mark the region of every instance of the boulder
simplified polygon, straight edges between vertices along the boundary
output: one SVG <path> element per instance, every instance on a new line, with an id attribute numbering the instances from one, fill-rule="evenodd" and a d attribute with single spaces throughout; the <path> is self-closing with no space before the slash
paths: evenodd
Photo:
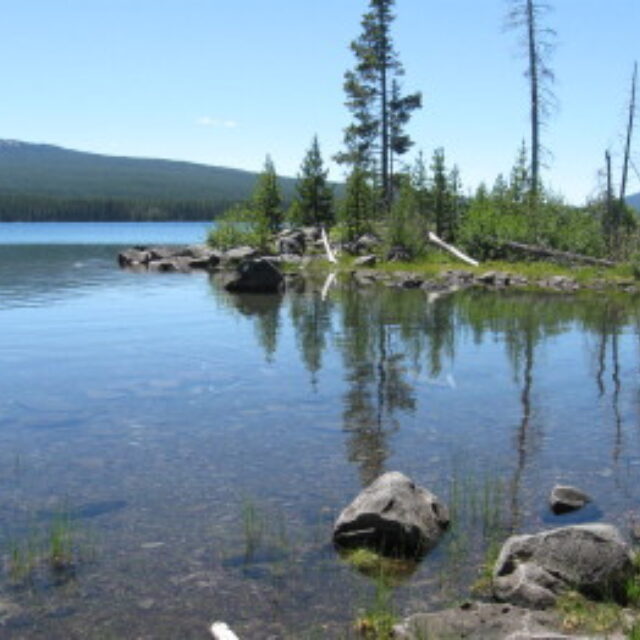
<path id="1" fill-rule="evenodd" d="M 380 240 L 374 234 L 370 233 L 365 233 L 356 240 L 354 244 L 354 249 L 355 253 L 371 253 L 373 249 L 374 249 L 380 245 Z"/>
<path id="2" fill-rule="evenodd" d="M 488 271 L 478 276 L 476 280 L 481 284 L 498 287 L 505 287 L 510 285 L 512 276 L 510 274 L 498 271 Z"/>
<path id="3" fill-rule="evenodd" d="M 226 251 L 221 258 L 226 262 L 238 263 L 246 260 L 250 260 L 258 256 L 258 251 L 252 247 L 246 246 L 242 246 L 238 247 L 235 247 Z"/>
<path id="4" fill-rule="evenodd" d="M 534 608 L 545 608 L 553 605 L 561 592 L 571 589 L 577 591 L 588 597 L 600 598 L 611 597 L 623 601 L 625 582 L 634 574 L 631 551 L 615 527 L 605 524 L 589 524 L 564 527 L 545 531 L 532 535 L 511 536 L 503 546 L 493 571 L 493 595 L 499 600 L 522 606 Z"/>
<path id="5" fill-rule="evenodd" d="M 465 638 L 471 640 L 554 640 L 577 637 L 564 635 L 556 630 L 562 628 L 562 620 L 556 611 L 532 611 L 524 608 L 495 603 L 465 602 L 459 606 L 435 612 L 414 614 L 393 628 L 395 638 L 406 640 L 421 640 L 427 638 Z"/>
<path id="6" fill-rule="evenodd" d="M 267 259 L 247 260 L 240 264 L 235 275 L 225 285 L 225 289 L 230 292 L 238 293 L 243 292 L 268 293 L 274 293 L 280 290 L 284 281 L 282 273 Z"/>
<path id="7" fill-rule="evenodd" d="M 387 254 L 387 260 L 391 262 L 407 262 L 411 261 L 412 257 L 411 253 L 403 246 L 398 245 L 392 247 Z"/>
<path id="8" fill-rule="evenodd" d="M 586 494 L 575 487 L 562 485 L 555 485 L 552 490 L 549 499 L 550 508 L 557 515 L 571 512 L 580 509 L 590 502 L 591 498 Z"/>
<path id="9" fill-rule="evenodd" d="M 375 255 L 365 255 L 357 258 L 353 261 L 353 267 L 375 267 L 377 259 Z"/>
<path id="10" fill-rule="evenodd" d="M 190 259 L 183 257 L 172 257 L 174 258 L 158 259 L 153 259 L 146 264 L 149 271 L 154 271 L 158 272 L 171 273 L 178 272 L 185 273 L 190 271 Z"/>
<path id="11" fill-rule="evenodd" d="M 138 246 L 124 250 L 118 254 L 118 262 L 121 267 L 134 267 L 148 264 L 152 257 L 150 252 L 145 246 Z"/>
<path id="12" fill-rule="evenodd" d="M 306 238 L 304 232 L 300 230 L 287 230 L 280 235 L 277 241 L 278 253 L 283 254 L 294 254 L 300 256 L 304 254 L 306 247 Z"/>
<path id="13" fill-rule="evenodd" d="M 358 495 L 351 504 L 344 509 L 335 523 L 333 536 L 334 544 L 339 548 L 349 549 L 358 548 L 369 548 L 383 555 L 395 557 L 420 558 L 436 544 L 449 523 L 448 510 L 437 497 L 426 489 L 416 486 L 408 477 L 398 472 L 388 472 L 378 478 Z"/>

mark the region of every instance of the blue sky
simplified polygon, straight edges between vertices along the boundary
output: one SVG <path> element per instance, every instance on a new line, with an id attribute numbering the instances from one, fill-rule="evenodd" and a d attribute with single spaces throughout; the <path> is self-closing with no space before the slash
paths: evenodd
<path id="1" fill-rule="evenodd" d="M 110 154 L 170 158 L 260 171 L 267 153 L 271 154 L 280 174 L 295 175 L 313 135 L 318 134 L 325 160 L 341 149 L 342 130 L 349 120 L 342 90 L 343 72 L 354 65 L 348 43 L 360 33 L 360 19 L 368 0 L 12 0 L 0 0 L 3 30 L 0 40 L 1 81 L 0 136 Z M 405 69 L 404 89 L 423 91 L 425 107 L 413 117 L 408 131 L 427 156 L 442 145 L 449 163 L 458 164 L 466 191 L 474 189 L 482 179 L 491 183 L 499 172 L 508 173 L 522 138 L 528 138 L 528 93 L 516 33 L 503 31 L 506 0 L 397 0 L 393 37 Z M 554 152 L 543 178 L 570 201 L 580 203 L 595 192 L 606 147 L 611 149 L 617 170 L 620 164 L 632 65 L 640 56 L 640 2 L 636 0 L 547 0 L 555 7 L 547 22 L 559 33 L 552 61 L 559 108 L 550 119 L 542 141 Z M 343 169 L 331 164 L 331 178 L 342 179 Z M 629 191 L 640 191 L 640 180 L 633 174 Z M 634 153 L 639 170 L 640 154 Z"/>

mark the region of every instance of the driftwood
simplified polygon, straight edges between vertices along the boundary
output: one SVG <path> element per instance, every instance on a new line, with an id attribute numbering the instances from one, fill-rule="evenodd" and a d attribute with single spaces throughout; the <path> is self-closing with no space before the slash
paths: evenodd
<path id="1" fill-rule="evenodd" d="M 324 227 L 321 227 L 321 236 L 329 262 L 333 263 L 337 263 L 337 260 L 332 250 L 327 237 Z"/>
<path id="2" fill-rule="evenodd" d="M 510 241 L 498 243 L 503 247 L 529 255 L 540 258 L 552 258 L 572 263 L 579 263 L 596 266 L 611 267 L 615 266 L 616 262 L 610 260 L 597 258 L 580 254 L 552 249 Z"/>
<path id="3" fill-rule="evenodd" d="M 432 232 L 428 232 L 428 240 L 432 243 L 450 253 L 459 259 L 468 264 L 475 267 L 479 266 L 479 262 L 471 258 L 453 246 L 448 244 L 442 240 Z"/>
<path id="4" fill-rule="evenodd" d="M 222 622 L 216 622 L 211 625 L 210 631 L 212 636 L 215 640 L 239 640 L 238 636 L 230 629 L 226 623 Z"/>

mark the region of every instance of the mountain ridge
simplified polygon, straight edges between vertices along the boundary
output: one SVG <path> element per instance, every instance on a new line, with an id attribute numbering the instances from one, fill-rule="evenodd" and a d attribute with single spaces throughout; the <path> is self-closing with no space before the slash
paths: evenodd
<path id="1" fill-rule="evenodd" d="M 80 151 L 45 143 L 32 143 L 9 139 L 0 139 L 0 193 L 18 195 L 70 198 L 115 198 L 161 200 L 198 200 L 211 199 L 237 202 L 249 198 L 259 173 L 239 169 L 201 164 L 187 161 L 156 158 L 141 158 Z M 279 182 L 286 200 L 293 195 L 295 178 L 280 177 Z"/>

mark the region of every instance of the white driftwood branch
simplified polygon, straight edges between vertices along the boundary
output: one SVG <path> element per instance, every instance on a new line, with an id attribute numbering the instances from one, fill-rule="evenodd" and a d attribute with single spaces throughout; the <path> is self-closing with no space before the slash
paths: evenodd
<path id="1" fill-rule="evenodd" d="M 479 262 L 471 258 L 453 246 L 448 244 L 442 240 L 432 232 L 428 232 L 428 240 L 434 244 L 445 250 L 464 262 L 470 265 L 475 267 L 479 266 Z"/>
<path id="2" fill-rule="evenodd" d="M 212 635 L 215 640 L 239 640 L 238 636 L 230 629 L 226 623 L 222 622 L 214 622 L 210 629 Z"/>
<path id="3" fill-rule="evenodd" d="M 333 263 L 337 263 L 336 257 L 330 246 L 324 227 L 321 227 L 321 236 L 329 262 Z"/>

